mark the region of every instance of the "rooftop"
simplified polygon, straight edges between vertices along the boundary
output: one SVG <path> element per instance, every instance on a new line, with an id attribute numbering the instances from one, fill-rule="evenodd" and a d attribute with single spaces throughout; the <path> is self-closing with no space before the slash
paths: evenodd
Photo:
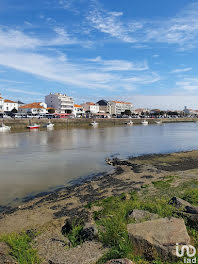
<path id="1" fill-rule="evenodd" d="M 40 105 L 42 103 L 40 102 L 36 102 L 28 104 L 27 104 L 20 107 L 20 109 L 26 109 L 35 108 L 40 109 L 44 109 L 44 107 Z"/>
<path id="2" fill-rule="evenodd" d="M 7 99 L 5 99 L 4 102 L 7 103 L 15 103 L 17 102 Z"/>

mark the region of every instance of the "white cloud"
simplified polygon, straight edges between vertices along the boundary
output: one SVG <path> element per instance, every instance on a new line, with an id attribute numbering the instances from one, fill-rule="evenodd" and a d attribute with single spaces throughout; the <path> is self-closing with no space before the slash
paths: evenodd
<path id="1" fill-rule="evenodd" d="M 125 79 L 125 81 L 126 81 L 136 84 L 150 84 L 160 81 L 161 78 L 160 77 L 157 73 L 151 73 L 148 75 L 149 74 L 145 74 L 141 76 L 133 76 Z"/>
<path id="2" fill-rule="evenodd" d="M 104 60 L 99 56 L 93 59 L 87 59 L 88 61 L 96 63 L 102 67 L 100 69 L 104 71 L 144 71 L 149 69 L 147 64 L 144 60 L 144 62 L 134 62 L 123 60 Z"/>
<path id="3" fill-rule="evenodd" d="M 89 11 L 89 13 L 86 18 L 92 27 L 100 31 L 118 39 L 124 42 L 131 43 L 137 42 L 136 41 L 136 39 L 129 35 L 127 26 L 119 19 L 122 15 L 122 13 L 120 12 L 109 12 L 103 9 L 97 7 Z M 133 28 L 133 30 L 140 27 L 139 23 L 134 23 Z M 132 24 L 130 27 L 132 28 Z"/>
<path id="4" fill-rule="evenodd" d="M 172 70 L 171 73 L 181 73 L 190 71 L 193 69 L 190 67 L 187 68 L 179 69 Z"/>
<path id="5" fill-rule="evenodd" d="M 6 48 L 7 50 L 8 48 L 15 49 L 35 49 L 41 47 L 59 46 L 70 45 L 81 45 L 86 46 L 90 45 L 90 41 L 81 41 L 71 37 L 66 31 L 64 28 L 56 27 L 52 29 L 52 36 L 54 36 L 50 38 L 50 37 L 46 40 L 29 35 L 26 34 L 21 31 L 13 29 L 2 27 L 0 27 L 0 49 Z M 54 31 L 55 34 L 53 34 Z"/>
<path id="6" fill-rule="evenodd" d="M 179 81 L 176 82 L 177 88 L 181 90 L 184 90 L 188 92 L 193 92 L 198 90 L 198 78 L 184 78 L 183 80 Z"/>
<path id="7" fill-rule="evenodd" d="M 134 47 L 140 47 L 146 43 L 153 43 L 157 42 L 162 43 L 175 44 L 179 46 L 181 50 L 191 49 L 195 47 L 198 41 L 198 3 L 194 3 L 190 4 L 175 16 L 168 19 L 150 20 L 132 20 L 134 21 L 126 20 L 122 12 L 118 12 L 108 11 L 97 6 L 97 5 L 89 11 L 89 13 L 86 18 L 89 24 L 89 26 L 93 28 L 114 38 L 118 39 L 123 42 L 130 43 L 134 43 L 137 45 Z"/>
<path id="8" fill-rule="evenodd" d="M 101 65 L 89 63 L 83 64 L 81 59 L 78 63 L 74 63 L 68 60 L 63 54 L 59 54 L 56 56 L 42 55 L 34 52 L 25 52 L 12 50 L 7 51 L 5 50 L 0 53 L 0 65 L 7 67 L 53 81 L 85 89 L 93 89 L 114 90 L 125 89 L 129 90 L 137 88 L 139 85 L 150 84 L 159 81 L 160 77 L 156 73 L 149 72 L 148 67 L 145 63 L 141 64 L 134 64 L 131 62 L 115 60 L 103 60 L 99 57 L 94 60 L 101 62 Z M 136 70 L 137 74 L 130 77 L 126 77 L 130 75 Z"/>
<path id="9" fill-rule="evenodd" d="M 44 96 L 46 95 L 42 93 L 29 91 L 20 89 L 8 88 L 5 90 L 8 91 L 16 93 L 20 93 L 30 95 L 39 95 Z"/>

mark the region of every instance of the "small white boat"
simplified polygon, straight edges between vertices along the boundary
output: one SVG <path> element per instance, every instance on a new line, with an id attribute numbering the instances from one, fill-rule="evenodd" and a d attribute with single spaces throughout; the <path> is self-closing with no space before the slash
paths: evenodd
<path id="1" fill-rule="evenodd" d="M 94 122 L 90 123 L 90 125 L 95 127 L 99 125 L 98 124 L 96 121 L 92 121 Z"/>
<path id="2" fill-rule="evenodd" d="M 45 125 L 43 126 L 46 127 L 48 129 L 52 129 L 54 126 L 53 122 L 52 124 L 51 121 L 50 121 Z"/>
<path id="3" fill-rule="evenodd" d="M 147 120 L 143 120 L 141 123 L 141 124 L 146 125 L 148 125 L 148 121 Z"/>
<path id="4" fill-rule="evenodd" d="M 127 125 L 133 125 L 133 121 L 129 120 L 131 121 L 124 123 Z"/>
<path id="5" fill-rule="evenodd" d="M 40 127 L 40 125 L 34 124 L 35 125 L 30 125 L 26 127 L 31 130 L 34 129 L 39 129 Z"/>
<path id="6" fill-rule="evenodd" d="M 155 121 L 156 124 L 162 124 L 162 121 L 160 119 L 159 121 Z"/>
<path id="7" fill-rule="evenodd" d="M 6 126 L 3 122 L 2 125 L 0 127 L 0 132 L 6 132 L 11 130 L 11 127 L 10 126 Z"/>

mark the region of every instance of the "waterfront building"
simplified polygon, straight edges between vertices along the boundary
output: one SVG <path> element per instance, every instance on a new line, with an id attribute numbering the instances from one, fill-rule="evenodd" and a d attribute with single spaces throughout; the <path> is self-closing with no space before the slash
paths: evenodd
<path id="1" fill-rule="evenodd" d="M 3 107 L 3 111 L 6 112 L 10 112 L 15 109 L 16 110 L 18 111 L 18 103 L 17 102 L 6 99 L 4 99 Z"/>
<path id="2" fill-rule="evenodd" d="M 17 101 L 18 105 L 18 107 L 20 107 L 26 104 L 20 101 Z"/>
<path id="3" fill-rule="evenodd" d="M 107 113 L 108 111 L 108 101 L 104 100 L 100 100 L 96 103 L 99 105 L 99 112 L 103 113 Z"/>
<path id="4" fill-rule="evenodd" d="M 1 97 L 1 93 L 0 95 L 0 113 L 3 113 L 4 111 L 3 107 L 4 109 L 4 99 Z"/>
<path id="5" fill-rule="evenodd" d="M 45 102 L 47 105 L 47 107 L 50 107 L 55 108 L 57 113 L 64 114 L 72 114 L 74 109 L 74 101 L 72 97 L 68 96 L 65 94 L 56 93 L 54 94 L 50 93 L 49 95 L 45 96 Z"/>
<path id="6" fill-rule="evenodd" d="M 73 113 L 75 117 L 80 117 L 84 115 L 85 113 L 84 109 L 81 105 L 75 104 L 74 103 L 74 108 Z"/>
<path id="7" fill-rule="evenodd" d="M 109 112 L 109 114 L 114 115 L 120 115 L 124 113 L 125 113 L 126 110 L 128 110 L 132 112 L 133 110 L 133 104 L 129 102 L 117 101 L 109 101 L 107 107 L 107 112 Z"/>
<path id="8" fill-rule="evenodd" d="M 47 104 L 40 102 L 33 102 L 35 103 L 28 104 L 22 105 L 24 106 L 19 107 L 18 112 L 22 114 L 31 114 L 35 115 L 42 114 L 46 114 L 47 112 Z"/>
<path id="9" fill-rule="evenodd" d="M 146 108 L 140 108 L 136 109 L 132 112 L 135 112 L 133 113 L 137 115 L 148 114 L 150 113 L 150 110 Z"/>
<path id="10" fill-rule="evenodd" d="M 85 111 L 89 112 L 93 114 L 95 114 L 99 112 L 99 105 L 97 103 L 89 102 L 85 102 L 87 103 L 83 103 L 82 105 Z"/>

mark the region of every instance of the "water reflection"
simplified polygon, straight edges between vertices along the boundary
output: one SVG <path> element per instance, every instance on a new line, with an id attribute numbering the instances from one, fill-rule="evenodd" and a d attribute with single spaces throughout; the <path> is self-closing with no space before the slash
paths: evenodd
<path id="1" fill-rule="evenodd" d="M 140 126 L 106 127 L 93 129 L 75 128 L 58 130 L 15 133 L 0 134 L 0 204 L 17 197 L 21 197 L 31 192 L 38 192 L 53 187 L 66 184 L 70 181 L 93 173 L 98 173 L 102 171 L 106 171 L 110 169 L 104 162 L 105 157 L 119 153 L 121 157 L 126 157 L 130 155 L 138 155 L 152 153 L 161 153 L 186 150 L 197 149 L 198 147 L 197 135 L 198 131 L 198 124 L 190 123 L 186 123 L 180 124 L 173 124 Z"/>

